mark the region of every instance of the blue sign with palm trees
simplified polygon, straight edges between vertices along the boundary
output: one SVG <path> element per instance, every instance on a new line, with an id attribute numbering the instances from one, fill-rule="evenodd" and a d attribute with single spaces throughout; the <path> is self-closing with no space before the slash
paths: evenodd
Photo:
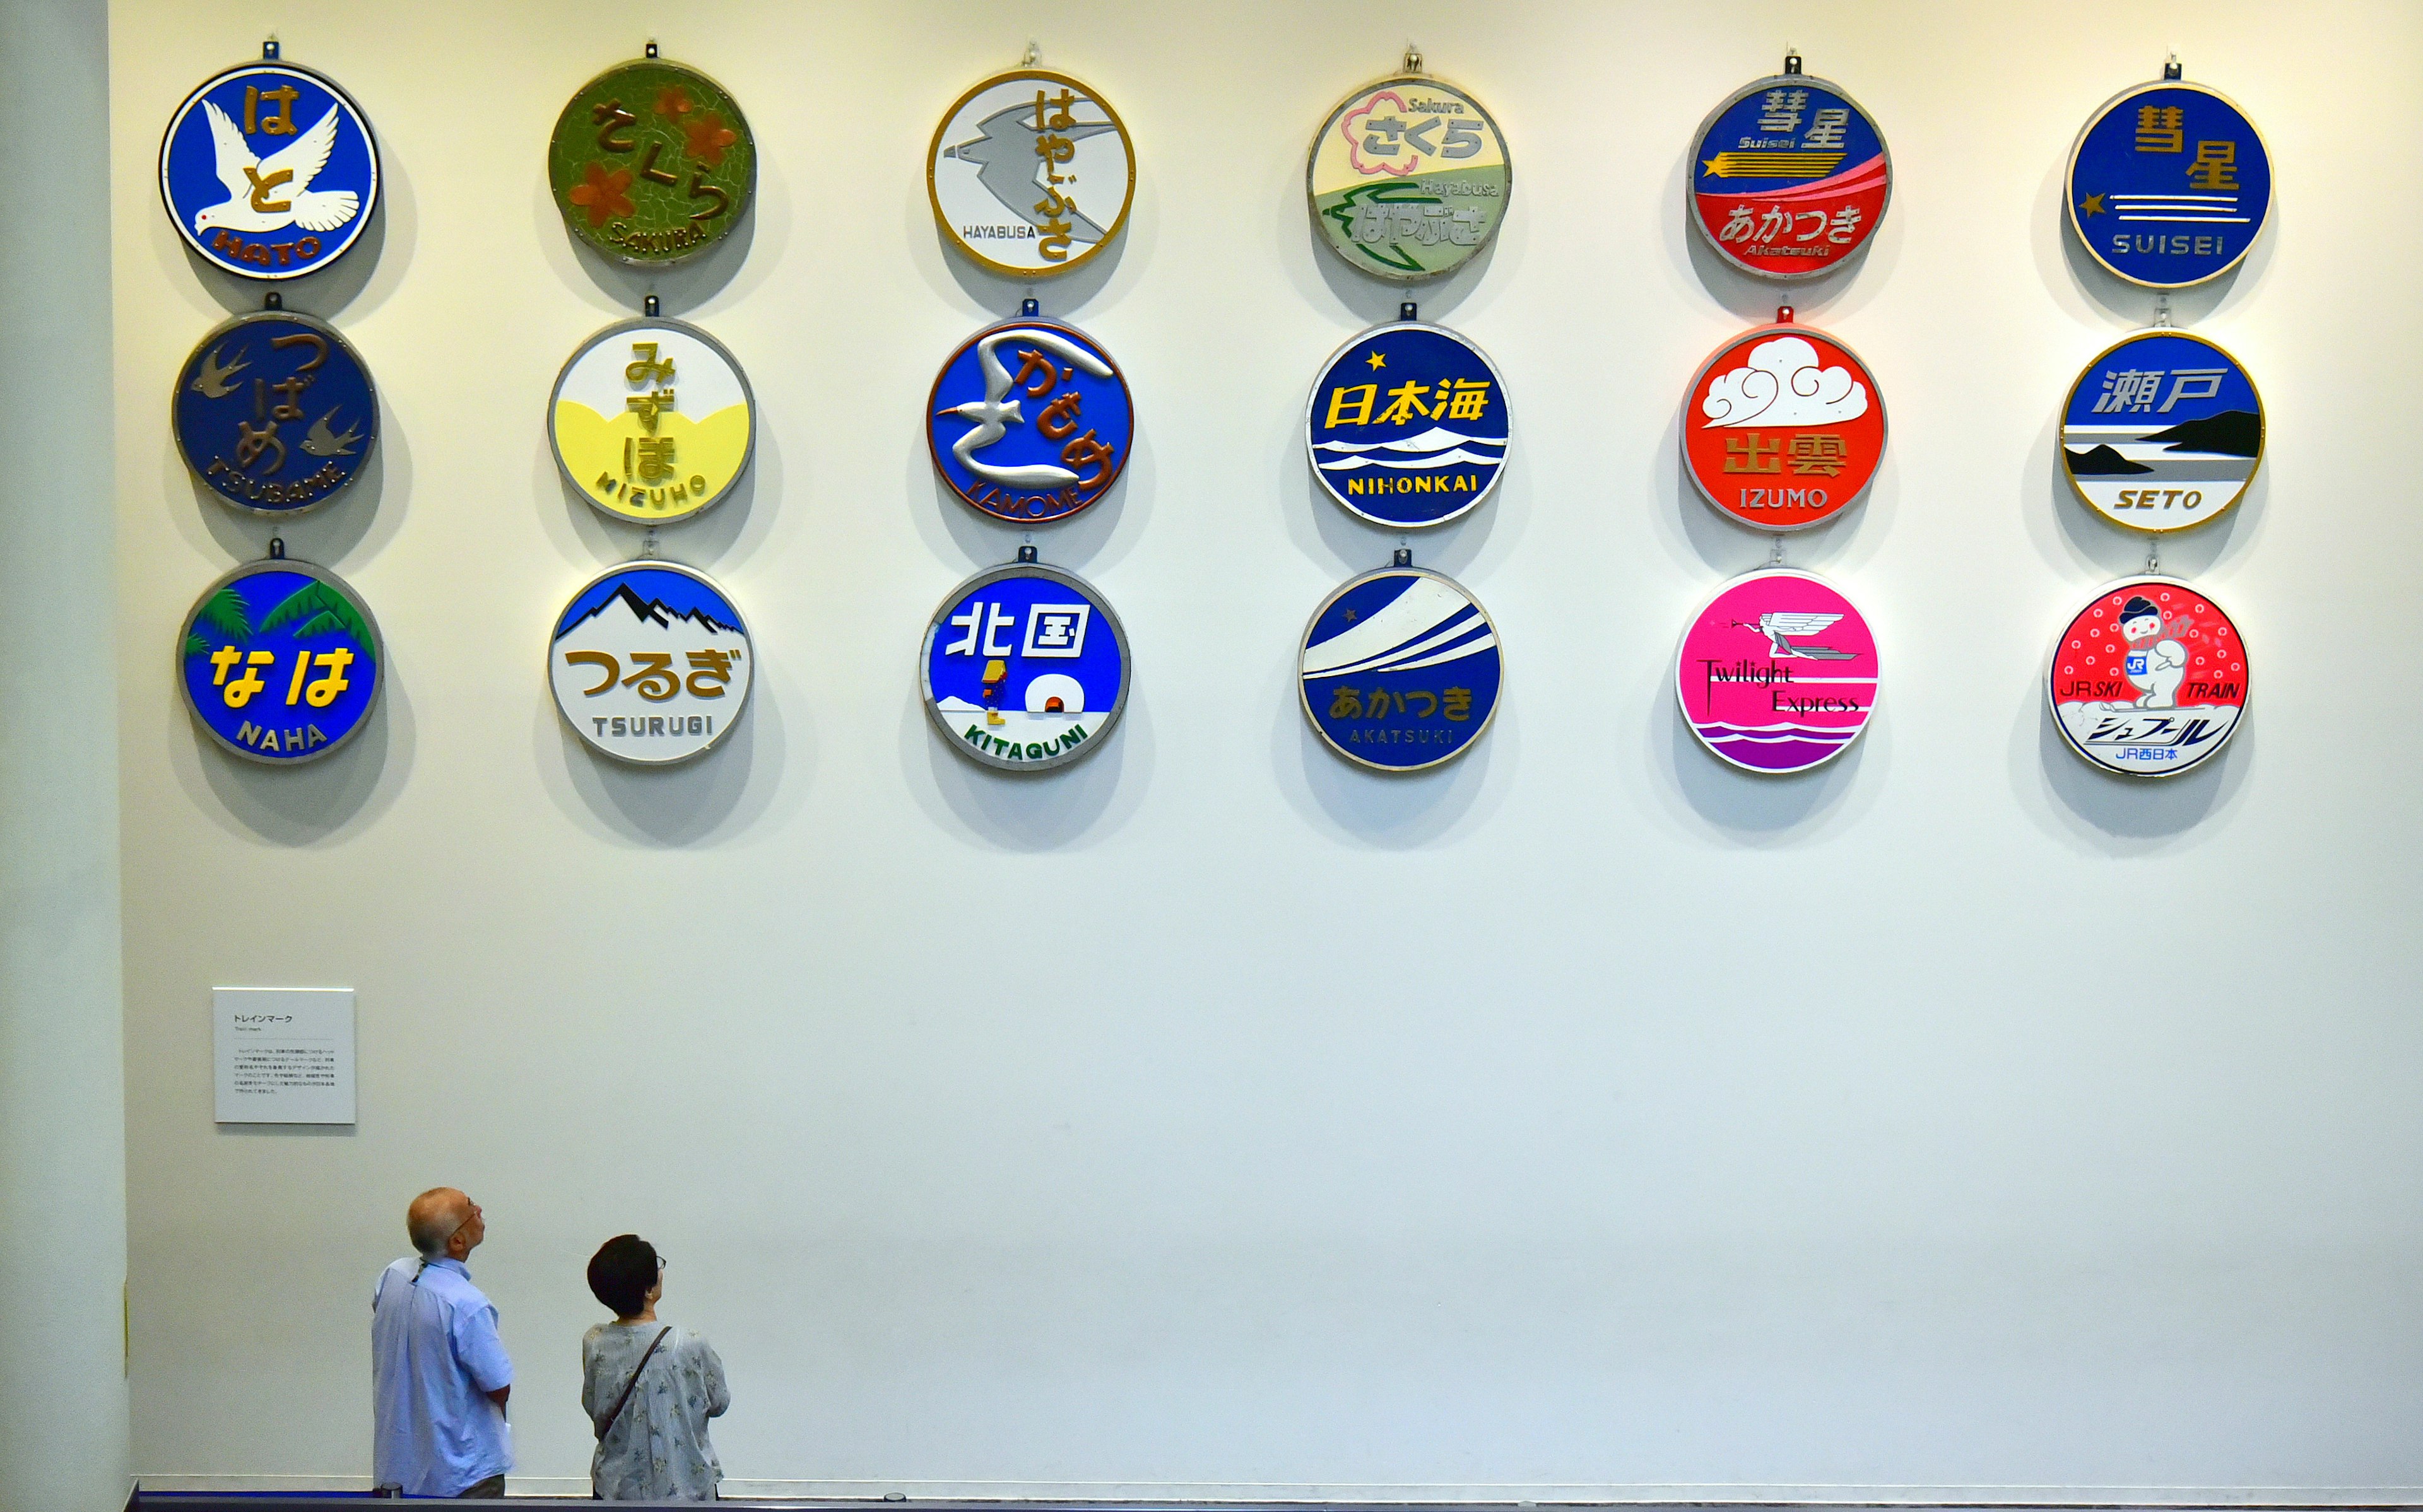
<path id="1" fill-rule="evenodd" d="M 179 655 L 181 681 L 197 721 L 214 742 L 236 755 L 275 764 L 295 764 L 331 753 L 358 732 L 378 699 L 383 649 L 369 609 L 346 584 L 324 568 L 275 556 L 233 569 L 203 593 L 185 621 Z"/>

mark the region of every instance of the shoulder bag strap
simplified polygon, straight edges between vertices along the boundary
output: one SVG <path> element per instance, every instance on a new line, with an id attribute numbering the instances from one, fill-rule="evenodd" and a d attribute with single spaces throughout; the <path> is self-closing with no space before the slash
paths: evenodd
<path id="1" fill-rule="evenodd" d="M 604 1425 L 596 1429 L 596 1438 L 601 1442 L 618 1421 L 635 1389 L 647 1362 L 672 1330 L 667 1325 L 658 1333 L 642 1355 L 629 1380 Z"/>

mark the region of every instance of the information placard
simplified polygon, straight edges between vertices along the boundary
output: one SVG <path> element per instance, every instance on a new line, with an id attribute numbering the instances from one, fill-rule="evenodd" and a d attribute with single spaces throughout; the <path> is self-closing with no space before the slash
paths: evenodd
<path id="1" fill-rule="evenodd" d="M 218 987 L 214 989 L 214 1122 L 225 1124 L 351 1124 L 356 1123 L 355 991 L 351 988 L 300 988 Z"/>

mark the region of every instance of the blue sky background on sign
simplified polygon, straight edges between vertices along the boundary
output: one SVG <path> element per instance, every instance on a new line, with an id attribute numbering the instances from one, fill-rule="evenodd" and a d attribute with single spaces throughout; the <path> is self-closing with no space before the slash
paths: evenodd
<path id="1" fill-rule="evenodd" d="M 1119 696 L 1121 654 L 1101 603 L 1057 579 L 1034 575 L 1000 578 L 961 596 L 933 629 L 926 654 L 928 682 L 935 701 L 955 697 L 982 705 L 985 665 L 997 655 L 1008 665 L 994 707 L 1023 710 L 1026 685 L 1037 675 L 1061 674 L 1075 677 L 1084 689 L 1087 714 L 1107 715 Z M 1035 629 L 1031 622 L 1036 606 L 1090 605 L 1079 655 L 1027 655 L 1024 649 Z M 970 626 L 950 624 L 948 617 L 967 615 L 974 605 L 984 617 L 974 625 L 975 640 L 967 652 L 953 654 L 947 649 L 966 638 Z"/>
<path id="2" fill-rule="evenodd" d="M 1861 164 L 1881 151 L 1881 142 L 1874 125 L 1851 101 L 1799 77 L 1769 84 L 1735 102 L 1718 118 L 1699 143 L 1692 169 L 1696 190 L 1710 193 L 1736 191 L 1749 194 L 1797 186 Z M 1842 153 L 1838 161 L 1802 172 L 1712 174 L 1709 165 L 1721 152 L 1743 153 L 1746 139 L 1774 151 Z M 1806 102 L 1786 103 L 1797 118 L 1789 128 L 1760 130 L 1761 119 L 1768 118 L 1768 90 L 1806 91 Z M 1829 109 L 1845 112 L 1839 134 L 1829 134 L 1816 114 Z M 1755 160 L 1739 165 L 1747 168 L 1759 165 Z"/>
<path id="3" fill-rule="evenodd" d="M 271 565 L 231 580 L 207 599 L 186 629 L 182 659 L 188 698 L 214 730 L 232 742 L 245 723 L 276 730 L 315 724 L 331 743 L 355 727 L 372 705 L 379 673 L 372 646 L 344 623 L 349 608 L 334 590 L 307 574 Z M 304 695 L 290 706 L 298 654 L 319 656 L 340 650 L 352 652 L 355 659 L 339 669 L 317 662 L 305 673 Z M 346 684 L 324 708 L 308 702 L 309 686 L 334 675 Z M 212 655 L 231 645 L 245 654 L 245 663 L 230 667 L 223 685 Z M 225 686 L 256 676 L 262 684 L 238 706 L 228 705 Z M 272 662 L 249 665 L 254 653 L 269 653 Z M 316 742 L 293 755 L 311 755 L 325 746 Z"/>
<path id="4" fill-rule="evenodd" d="M 557 622 L 553 637 L 560 638 L 626 589 L 642 604 L 660 604 L 675 614 L 705 613 L 729 628 L 739 629 L 743 624 L 731 604 L 700 577 L 666 568 L 642 566 L 605 575 L 572 601 Z"/>
<path id="5" fill-rule="evenodd" d="M 2212 345 L 2181 333 L 2156 331 L 2138 337 L 2106 354 L 2083 373 L 2068 401 L 2064 418 L 2067 426 L 2128 426 L 2148 434 L 2180 423 L 2233 413 L 2251 417 L 2243 428 L 2250 448 L 2258 434 L 2259 402 L 2250 380 L 2235 360 Z M 2098 414 L 2098 404 L 2114 405 Z"/>
<path id="6" fill-rule="evenodd" d="M 2179 283 L 2218 271 L 2242 254 L 2259 229 L 2271 200 L 2272 174 L 2267 152 L 2251 121 L 2226 102 L 2198 88 L 2155 86 L 2118 101 L 2089 128 L 2080 145 L 2070 182 L 2070 212 L 2097 254 L 2124 274 L 2156 283 Z M 2114 241 L 2123 234 L 2130 239 L 2125 251 Z"/>
<path id="7" fill-rule="evenodd" d="M 1509 404 L 1497 375 L 1476 349 L 1451 332 L 1433 326 L 1394 326 L 1374 332 L 1345 348 L 1318 378 L 1307 421 L 1317 477 L 1324 488 L 1350 508 L 1396 523 L 1424 526 L 1466 509 L 1487 489 L 1503 465 L 1509 438 Z"/>
<path id="8" fill-rule="evenodd" d="M 240 133 L 244 132 L 246 87 L 267 92 L 291 87 L 296 91 L 287 114 L 277 114 L 278 102 L 258 98 L 252 118 L 258 127 L 292 124 L 293 134 L 261 130 L 245 135 L 245 144 L 258 159 L 266 160 L 292 145 L 317 124 L 332 105 L 339 107 L 339 123 L 327 161 L 306 181 L 311 191 L 351 191 L 359 197 L 354 215 L 340 225 L 315 233 L 291 225 L 256 233 L 231 229 L 228 233 L 248 244 L 286 244 L 316 234 L 323 246 L 311 265 L 329 263 L 364 231 L 373 207 L 371 148 L 364 125 L 323 82 L 302 70 L 265 63 L 232 72 L 211 85 L 174 123 L 167 149 L 166 185 L 173 213 L 185 235 L 198 235 L 207 249 L 216 231 L 195 232 L 195 213 L 228 202 L 230 196 L 218 172 L 217 149 L 203 101 L 217 104 Z M 213 260 L 240 273 L 257 274 L 261 266 L 210 251 Z M 293 184 L 264 185 L 261 192 L 275 204 Z"/>
<path id="9" fill-rule="evenodd" d="M 973 336 L 941 371 L 927 421 L 937 463 L 955 489 L 972 499 L 1004 490 L 1023 498 L 1054 494 L 1067 483 L 1006 484 L 979 476 L 954 457 L 953 449 L 981 420 L 947 412 L 963 403 L 1006 399 L 1020 404 L 1019 417 L 1006 421 L 1002 436 L 971 450 L 972 461 L 994 468 L 1048 466 L 1066 468 L 1093 482 L 1078 486 L 1077 507 L 1097 498 L 1130 459 L 1135 429 L 1131 399 L 1115 359 L 1083 332 L 1046 320 L 1018 322 L 993 349 L 1010 382 L 1002 395 L 990 394 L 979 350 L 994 330 Z M 1073 343 L 1114 370 L 1109 377 L 1090 372 L 1062 354 L 1046 354 L 1038 342 L 1021 339 L 1017 333 L 1029 330 Z M 1089 434 L 1095 447 L 1110 449 L 1106 459 L 1090 452 L 1070 456 Z M 1050 518 L 1071 511 L 1051 506 L 1035 517 Z M 1038 364 L 1030 370 L 1020 354 L 1036 351 Z M 1053 362 L 1048 382 L 1038 361 L 1047 354 Z M 989 512 L 1006 513 L 1006 505 Z"/>
<path id="10" fill-rule="evenodd" d="M 1478 736 L 1499 694 L 1502 673 L 1501 653 L 1493 642 L 1477 651 L 1468 649 L 1495 639 L 1490 621 L 1476 608 L 1464 607 L 1443 619 L 1421 618 L 1389 644 L 1360 659 L 1374 665 L 1301 680 L 1312 717 L 1332 741 L 1368 761 L 1386 765 L 1424 766 L 1460 751 Z M 1320 646 L 1379 615 L 1417 585 L 1438 580 L 1408 573 L 1372 578 L 1347 591 L 1322 611 L 1307 632 L 1307 646 Z M 1394 664 L 1452 655 L 1452 659 L 1409 669 Z M 1403 736 L 1437 737 L 1407 741 Z M 1436 645 L 1414 650 L 1435 638 Z"/>

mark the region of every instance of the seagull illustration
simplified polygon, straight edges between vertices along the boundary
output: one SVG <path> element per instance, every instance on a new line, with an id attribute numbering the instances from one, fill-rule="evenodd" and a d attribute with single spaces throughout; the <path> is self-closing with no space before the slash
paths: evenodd
<path id="1" fill-rule="evenodd" d="M 1038 162 L 1035 147 L 1035 105 L 1021 104 L 997 112 L 980 122 L 981 138 L 945 148 L 942 155 L 978 165 L 978 181 L 1008 210 L 1040 230 L 1045 222 L 1033 204 L 1040 190 L 1035 179 Z M 1071 205 L 1067 213 L 1073 241 L 1099 244 L 1105 231 Z M 1113 129 L 1109 122 L 1077 123 L 1054 134 L 1071 143 Z"/>
<path id="2" fill-rule="evenodd" d="M 353 447 L 359 438 L 358 429 L 352 421 L 342 435 L 332 433 L 328 424 L 337 411 L 333 409 L 313 422 L 300 445 L 305 451 L 312 455 L 326 458 L 354 455 Z"/>
<path id="3" fill-rule="evenodd" d="M 976 462 L 970 454 L 1003 438 L 1008 422 L 1022 422 L 1020 399 L 1006 399 L 1013 380 L 995 351 L 1002 342 L 1017 339 L 1064 358 L 1095 376 L 1109 378 L 1114 370 L 1095 354 L 1053 333 L 1035 328 L 1015 327 L 989 334 L 978 341 L 977 353 L 985 382 L 985 398 L 936 412 L 940 415 L 956 414 L 974 422 L 952 447 L 952 454 L 972 475 L 1011 488 L 1053 490 L 1078 481 L 1079 473 L 1052 464 L 1005 467 Z"/>
<path id="4" fill-rule="evenodd" d="M 1811 636 L 1821 632 L 1844 617 L 1839 614 L 1798 613 L 1771 611 L 1762 615 L 1755 626 L 1744 622 L 1733 622 L 1734 626 L 1754 629 L 1767 636 L 1771 643 L 1770 655 L 1778 659 L 1854 659 L 1857 654 L 1829 647 L 1796 645 L 1790 638 L 1797 636 Z"/>
<path id="5" fill-rule="evenodd" d="M 200 368 L 190 386 L 193 390 L 214 400 L 226 398 L 235 387 L 230 380 L 247 366 L 243 350 L 239 350 L 236 360 L 230 364 L 222 364 L 224 346 L 214 349 L 203 358 Z"/>
<path id="6" fill-rule="evenodd" d="M 358 211 L 358 197 L 352 191 L 313 191 L 309 187 L 333 150 L 338 122 L 337 107 L 333 103 L 320 120 L 285 148 L 264 160 L 256 156 L 230 118 L 212 101 L 203 102 L 215 144 L 217 176 L 230 194 L 228 201 L 198 211 L 193 221 L 197 234 L 217 228 L 247 233 L 265 233 L 294 225 L 310 231 L 329 231 L 349 222 Z"/>

